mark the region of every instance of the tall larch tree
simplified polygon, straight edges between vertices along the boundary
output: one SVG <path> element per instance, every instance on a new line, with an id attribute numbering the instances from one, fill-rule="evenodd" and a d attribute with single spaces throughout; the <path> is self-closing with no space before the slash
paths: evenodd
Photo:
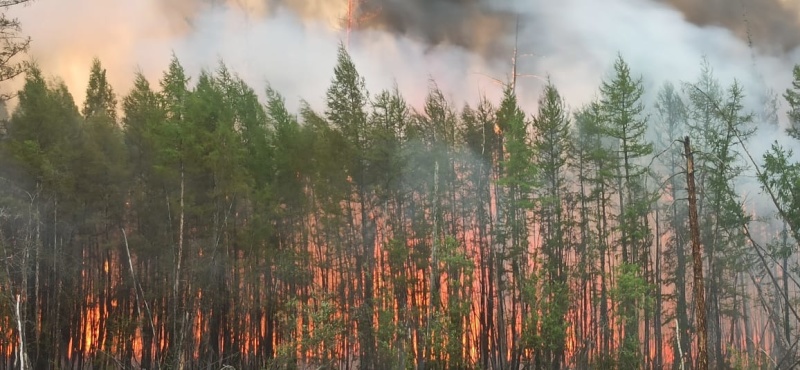
<path id="1" fill-rule="evenodd" d="M 171 328 L 167 341 L 168 345 L 169 361 L 176 367 L 183 366 L 184 347 L 188 325 L 186 312 L 184 291 L 181 286 L 183 278 L 184 249 L 186 238 L 186 175 L 188 151 L 192 140 L 192 131 L 185 119 L 187 101 L 189 94 L 188 83 L 189 79 L 177 57 L 173 55 L 167 70 L 160 81 L 161 90 L 159 95 L 166 115 L 165 120 L 157 129 L 158 135 L 158 158 L 157 167 L 165 180 L 165 200 L 168 206 L 167 223 L 171 228 L 173 251 L 171 309 L 169 324 Z"/>
<path id="2" fill-rule="evenodd" d="M 81 260 L 81 251 L 64 245 L 74 236 L 72 225 L 79 224 L 81 196 L 75 192 L 76 175 L 72 168 L 79 158 L 81 130 L 80 114 L 64 84 L 58 82 L 48 83 L 37 66 L 33 65 L 27 74 L 25 83 L 18 95 L 19 102 L 9 122 L 6 139 L 0 145 L 2 149 L 3 177 L 6 188 L 19 192 L 29 210 L 28 231 L 16 237 L 26 241 L 22 246 L 22 260 L 13 257 L 4 264 L 7 272 L 16 272 L 8 278 L 15 278 L 16 293 L 24 298 L 24 316 L 18 318 L 25 323 L 24 336 L 29 343 L 28 357 L 33 367 L 44 367 L 54 363 L 58 366 L 63 359 L 60 352 L 81 328 L 69 325 L 72 309 L 81 304 L 72 295 L 82 287 L 73 273 Z M 64 302 L 62 306 L 50 302 Z"/>
<path id="3" fill-rule="evenodd" d="M 345 151 L 347 170 L 355 188 L 356 215 L 349 215 L 357 218 L 358 236 L 354 241 L 356 249 L 354 254 L 358 301 L 355 320 L 358 330 L 357 336 L 359 345 L 360 363 L 367 369 L 375 368 L 375 338 L 373 322 L 374 302 L 374 284 L 373 279 L 375 267 L 375 224 L 370 212 L 373 202 L 371 191 L 369 159 L 365 156 L 370 147 L 367 110 L 369 99 L 365 84 L 344 46 L 340 44 L 333 80 L 327 92 L 327 108 L 325 112 L 326 117 L 333 127 L 339 130 L 347 145 L 339 150 Z"/>
<path id="4" fill-rule="evenodd" d="M 171 249 L 163 248 L 164 245 L 172 245 L 173 237 L 172 233 L 173 229 L 169 222 L 170 207 L 165 200 L 170 196 L 166 192 L 166 183 L 161 171 L 163 150 L 161 136 L 161 130 L 166 118 L 161 99 L 141 73 L 136 73 L 132 90 L 122 100 L 122 125 L 127 149 L 130 179 L 128 198 L 130 205 L 129 212 L 126 216 L 126 232 L 131 236 L 128 249 L 141 259 L 134 276 L 150 277 L 146 280 L 160 283 L 150 285 L 145 281 L 138 283 L 141 300 L 137 305 L 137 314 L 142 335 L 142 348 L 140 361 L 143 367 L 155 367 L 162 363 L 158 344 L 167 336 L 155 327 L 154 316 L 165 317 L 170 310 L 163 305 L 150 304 L 161 301 L 154 298 L 168 296 L 172 291 L 170 281 L 171 271 L 162 261 L 172 261 Z M 138 282 L 132 281 L 134 291 Z M 149 290 L 144 291 L 145 285 Z"/>
<path id="5" fill-rule="evenodd" d="M 742 319 L 740 312 L 725 310 L 726 305 L 742 305 L 739 301 L 743 298 L 737 288 L 739 273 L 745 271 L 751 265 L 745 253 L 745 236 L 743 232 L 749 220 L 735 186 L 736 182 L 746 169 L 739 147 L 754 133 L 751 115 L 744 112 L 744 94 L 740 85 L 734 82 L 727 91 L 723 91 L 715 77 L 708 62 L 704 60 L 701 65 L 701 74 L 696 82 L 685 85 L 689 104 L 689 130 L 695 144 L 697 169 L 699 174 L 698 187 L 702 193 L 698 203 L 698 209 L 701 219 L 705 220 L 700 229 L 700 235 L 708 265 L 706 294 L 708 325 L 709 365 L 714 367 L 723 366 L 726 362 L 724 350 L 723 325 L 726 312 L 730 313 L 730 319 L 735 322 Z"/>
<path id="6" fill-rule="evenodd" d="M 677 333 L 677 338 L 673 343 L 673 353 L 676 354 L 675 368 L 691 359 L 691 324 L 689 319 L 691 310 L 687 293 L 691 289 L 687 282 L 687 275 L 689 263 L 687 250 L 688 242 L 687 218 L 689 213 L 685 203 L 679 200 L 686 198 L 685 185 L 686 181 L 682 174 L 684 160 L 681 146 L 676 144 L 685 135 L 687 128 L 687 108 L 677 89 L 670 83 L 665 83 L 658 93 L 656 105 L 657 120 L 655 124 L 657 151 L 666 153 L 658 158 L 664 169 L 664 176 L 659 177 L 667 188 L 666 204 L 658 211 L 664 213 L 667 226 L 664 232 L 668 237 L 662 251 L 664 258 L 663 275 L 668 276 L 661 283 L 674 286 L 673 292 L 667 299 L 675 303 L 675 312 L 674 323 L 665 323 L 667 327 L 672 326 Z"/>
<path id="7" fill-rule="evenodd" d="M 648 216 L 651 200 L 645 187 L 646 166 L 638 162 L 652 153 L 654 147 L 645 138 L 647 123 L 642 100 L 644 90 L 641 78 L 634 78 L 627 63 L 619 55 L 614 64 L 614 70 L 609 80 L 603 82 L 600 88 L 600 107 L 603 123 L 602 128 L 605 135 L 612 140 L 609 144 L 617 154 L 617 163 L 615 167 L 616 184 L 618 196 L 617 230 L 619 234 L 618 242 L 621 249 L 620 277 L 617 285 L 621 309 L 621 319 L 624 323 L 619 363 L 624 368 L 633 366 L 641 361 L 638 330 L 639 326 L 639 308 L 643 306 L 646 287 L 642 285 L 650 254 L 650 248 L 652 237 L 648 223 Z"/>
<path id="8" fill-rule="evenodd" d="M 583 306 L 586 316 L 581 319 L 586 323 L 597 323 L 589 327 L 584 327 L 582 331 L 586 338 L 582 344 L 584 352 L 578 362 L 585 366 L 612 367 L 615 360 L 611 355 L 615 344 L 612 329 L 612 317 L 610 295 L 613 260 L 611 244 L 611 207 L 613 168 L 615 161 L 615 153 L 604 144 L 600 105 L 595 101 L 576 112 L 574 139 L 577 151 L 577 159 L 574 165 L 579 183 L 579 213 L 580 237 L 576 249 L 581 258 L 577 264 L 585 271 L 581 276 L 581 284 L 588 296 L 583 298 Z M 596 279 L 600 280 L 599 292 L 595 289 L 588 290 Z M 593 349 L 595 357 L 590 353 Z"/>
<path id="9" fill-rule="evenodd" d="M 535 200 L 539 217 L 539 232 L 541 236 L 542 266 L 538 272 L 542 287 L 541 293 L 537 295 L 542 302 L 535 310 L 541 315 L 536 351 L 538 355 L 535 360 L 539 367 L 554 369 L 564 367 L 566 345 L 567 313 L 569 306 L 569 291 L 568 278 L 570 272 L 566 262 L 571 252 L 569 230 L 571 226 L 567 209 L 571 207 L 568 194 L 570 190 L 567 185 L 568 166 L 573 150 L 570 134 L 570 120 L 565 103 L 555 86 L 549 82 L 545 87 L 539 100 L 539 111 L 532 121 L 533 135 L 532 146 L 536 154 L 534 164 L 538 171 L 538 187 Z"/>

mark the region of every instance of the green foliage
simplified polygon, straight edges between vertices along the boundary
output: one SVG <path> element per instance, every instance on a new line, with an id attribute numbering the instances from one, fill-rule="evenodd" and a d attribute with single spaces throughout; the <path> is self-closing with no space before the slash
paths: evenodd
<path id="1" fill-rule="evenodd" d="M 356 139 L 357 144 L 367 121 L 367 116 L 365 109 L 368 103 L 368 98 L 363 78 L 359 74 L 344 46 L 340 43 L 338 53 L 337 64 L 334 70 L 334 77 L 327 93 L 327 105 L 326 116 L 334 126 L 342 130 L 346 137 Z"/>
<path id="2" fill-rule="evenodd" d="M 638 302 L 637 309 L 647 311 L 652 309 L 654 300 L 653 293 L 656 287 L 651 284 L 641 277 L 640 267 L 635 264 L 621 264 L 615 274 L 618 283 L 611 291 L 612 296 L 617 301 L 634 300 Z M 635 316 L 627 316 L 623 315 L 622 318 L 626 321 L 635 320 Z"/>
<path id="3" fill-rule="evenodd" d="M 155 152 L 157 148 L 157 134 L 158 126 L 164 121 L 166 113 L 162 108 L 158 94 L 152 90 L 149 83 L 141 73 L 137 73 L 134 80 L 134 86 L 130 93 L 123 98 L 122 106 L 124 116 L 122 120 L 122 126 L 124 130 L 126 143 L 129 150 L 129 158 L 135 169 L 136 177 L 146 176 L 154 162 Z"/>
<path id="4" fill-rule="evenodd" d="M 772 148 L 763 155 L 764 163 L 761 173 L 758 178 L 762 185 L 762 188 L 769 188 L 775 196 L 779 206 L 783 211 L 784 215 L 784 220 L 792 230 L 800 230 L 800 163 L 789 161 L 793 154 L 791 150 L 785 149 L 776 142 L 772 144 Z"/>
<path id="5" fill-rule="evenodd" d="M 530 122 L 526 120 L 523 113 L 518 105 L 516 95 L 508 86 L 504 93 L 504 97 L 496 114 L 497 123 L 499 131 L 503 133 L 506 157 L 502 161 L 504 174 L 499 181 L 499 185 L 506 186 L 521 194 L 517 204 L 524 208 L 531 208 L 532 204 L 526 195 L 530 193 L 536 184 L 535 182 L 537 169 L 533 162 L 534 151 L 528 133 Z"/>
<path id="6" fill-rule="evenodd" d="M 791 137 L 800 140 L 800 65 L 795 65 L 793 69 L 793 76 L 792 87 L 787 89 L 783 95 L 789 105 L 789 109 L 788 114 L 790 126 L 787 128 L 787 132 Z"/>
<path id="7" fill-rule="evenodd" d="M 330 297 L 317 297 L 313 305 L 309 307 L 308 305 L 303 306 L 306 311 L 303 316 L 307 316 L 312 326 L 306 326 L 303 331 L 299 349 L 304 352 L 309 351 L 320 355 L 315 361 L 324 368 L 333 368 L 333 364 L 336 359 L 334 355 L 336 342 L 340 340 L 345 331 L 345 324 L 340 315 L 341 314 Z M 313 327 L 313 331 L 309 329 Z"/>
<path id="8" fill-rule="evenodd" d="M 622 264 L 615 275 L 617 280 L 617 284 L 611 291 L 611 296 L 615 301 L 622 302 L 637 302 L 636 311 L 648 312 L 652 309 L 654 302 L 654 295 L 655 287 L 648 283 L 641 275 L 640 267 L 635 264 Z M 619 369 L 633 369 L 638 368 L 642 361 L 642 355 L 639 341 L 637 333 L 626 333 L 621 346 L 619 356 Z M 634 323 L 638 324 L 638 313 L 629 311 L 622 310 L 620 317 L 624 324 L 627 332 L 631 328 L 638 329 L 638 325 L 628 325 Z"/>
<path id="9" fill-rule="evenodd" d="M 491 163 L 493 159 L 493 155 L 497 152 L 497 146 L 499 141 L 497 137 L 498 133 L 495 129 L 496 115 L 496 108 L 486 98 L 482 98 L 477 106 L 473 108 L 466 106 L 462 109 L 461 120 L 463 126 L 461 132 L 461 140 L 472 155 L 477 156 L 481 161 L 481 165 L 485 165 Z"/>
<path id="10" fill-rule="evenodd" d="M 800 213 L 798 213 L 798 204 L 800 197 L 800 163 L 790 163 L 788 159 L 792 157 L 792 151 L 784 149 L 776 141 L 769 150 L 763 155 L 764 163 L 758 179 L 764 190 L 770 190 L 783 221 L 789 226 L 793 236 L 797 238 L 797 233 L 800 228 Z M 789 105 L 788 117 L 790 125 L 787 129 L 787 133 L 795 139 L 800 140 L 800 65 L 796 65 L 793 70 L 793 76 L 792 87 L 786 90 L 784 97 Z"/>
<path id="11" fill-rule="evenodd" d="M 462 342 L 468 322 L 467 318 L 472 304 L 470 293 L 475 265 L 467 256 L 462 245 L 453 236 L 446 236 L 442 242 L 438 243 L 436 260 L 438 264 L 437 269 L 444 274 L 437 277 L 437 281 L 446 276 L 447 296 L 444 302 L 432 306 L 433 311 L 430 316 L 430 330 L 426 333 L 425 342 L 432 352 L 428 359 L 429 365 L 435 368 L 467 368 L 467 363 Z"/>
<path id="12" fill-rule="evenodd" d="M 644 256 L 644 250 L 649 244 L 649 228 L 646 223 L 646 217 L 651 199 L 644 187 L 644 177 L 648 170 L 645 166 L 636 163 L 637 159 L 643 158 L 653 153 L 653 145 L 644 138 L 647 127 L 647 118 L 643 116 L 644 107 L 641 101 L 644 91 L 641 79 L 632 79 L 627 63 L 619 56 L 614 65 L 614 74 L 610 81 L 604 81 L 600 87 L 601 97 L 599 103 L 600 119 L 602 123 L 600 127 L 602 134 L 612 139 L 611 149 L 617 153 L 617 160 L 615 166 L 619 199 L 619 213 L 618 220 L 621 233 L 620 243 L 622 247 L 623 262 L 637 262 L 637 256 Z"/>
<path id="13" fill-rule="evenodd" d="M 378 309 L 378 329 L 376 334 L 377 344 L 377 354 L 378 362 L 387 369 L 405 370 L 408 366 L 403 367 L 402 364 L 410 362 L 406 359 L 410 356 L 409 350 L 403 348 L 406 343 L 398 345 L 405 340 L 402 326 L 395 324 L 395 314 L 392 310 Z"/>
<path id="14" fill-rule="evenodd" d="M 99 115 L 103 115 L 107 117 L 112 121 L 116 121 L 116 110 L 117 100 L 112 88 L 108 82 L 106 76 L 106 70 L 102 68 L 99 59 L 95 58 L 92 63 L 91 70 L 89 76 L 89 82 L 82 112 L 81 112 L 86 119 Z"/>
<path id="15" fill-rule="evenodd" d="M 60 198 L 74 196 L 71 190 L 77 180 L 75 175 L 70 169 L 78 158 L 79 139 L 81 134 L 80 117 L 71 95 L 63 84 L 56 82 L 49 84 L 45 81 L 39 68 L 33 65 L 27 75 L 25 83 L 18 95 L 19 103 L 8 124 L 7 142 L 3 143 L 11 157 L 15 159 L 21 175 L 25 174 L 30 176 L 30 182 L 24 186 L 31 190 L 41 186 L 46 191 Z M 20 180 L 26 179 L 20 175 Z"/>
<path id="16" fill-rule="evenodd" d="M 652 144 L 645 141 L 644 138 L 647 126 L 647 118 L 644 114 L 644 106 L 641 100 L 644 94 L 644 89 L 641 78 L 634 79 L 626 62 L 619 55 L 614 65 L 614 74 L 609 81 L 603 81 L 600 91 L 601 96 L 599 100 L 603 133 L 609 137 L 620 141 L 614 145 L 619 145 L 625 171 L 630 175 L 634 176 L 644 171 L 643 167 L 634 172 L 631 160 L 652 154 Z"/>
<path id="17" fill-rule="evenodd" d="M 700 239 L 708 260 L 707 283 L 707 308 L 709 341 L 709 361 L 712 366 L 720 366 L 724 361 L 722 350 L 725 339 L 721 338 L 720 317 L 729 316 L 735 321 L 743 313 L 738 310 L 730 310 L 725 308 L 734 305 L 741 299 L 738 274 L 750 270 L 753 259 L 742 228 L 749 223 L 750 219 L 737 192 L 736 183 L 746 168 L 738 148 L 744 145 L 755 129 L 752 125 L 753 115 L 744 111 L 744 95 L 741 85 L 735 81 L 726 91 L 720 87 L 708 63 L 704 59 L 698 80 L 693 84 L 687 84 L 685 89 L 689 98 L 689 128 L 695 154 L 696 181 L 698 185 L 698 191 L 702 196 L 698 209 L 700 220 Z"/>
<path id="18" fill-rule="evenodd" d="M 533 351 L 541 356 L 558 351 L 563 351 L 566 338 L 567 328 L 569 323 L 563 318 L 569 308 L 568 287 L 564 282 L 555 282 L 546 276 L 545 270 L 526 279 L 523 290 L 523 295 L 525 302 L 530 308 L 523 324 L 523 340 L 525 344 L 525 348 Z"/>
<path id="19" fill-rule="evenodd" d="M 113 90 L 106 79 L 106 72 L 100 65 L 99 60 L 95 59 L 92 66 L 83 112 L 85 122 L 80 139 L 83 143 L 78 160 L 81 166 L 75 166 L 78 180 L 75 185 L 81 193 L 93 195 L 83 201 L 86 207 L 95 211 L 99 220 L 120 221 L 122 216 L 119 211 L 109 212 L 113 209 L 119 209 L 116 205 L 122 204 L 128 187 L 128 157 L 123 134 L 116 120 L 117 101 Z"/>
<path id="20" fill-rule="evenodd" d="M 573 153 L 573 144 L 570 139 L 570 122 L 565 103 L 554 85 L 548 84 L 545 88 L 542 96 L 539 101 L 539 113 L 533 120 L 534 139 L 532 145 L 537 158 L 536 163 L 542 177 L 541 184 L 550 190 L 550 195 L 558 198 L 557 192 L 562 190 L 566 165 Z"/>

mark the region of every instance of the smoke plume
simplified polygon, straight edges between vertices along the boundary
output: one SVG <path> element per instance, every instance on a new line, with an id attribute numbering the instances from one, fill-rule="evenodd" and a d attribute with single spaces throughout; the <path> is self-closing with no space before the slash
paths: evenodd
<path id="1" fill-rule="evenodd" d="M 689 22 L 701 26 L 720 26 L 731 30 L 740 38 L 744 40 L 751 38 L 755 45 L 763 50 L 779 52 L 791 50 L 800 45 L 800 3 L 794 0 L 740 0 L 736 1 L 714 0 L 699 1 L 695 0 L 668 0 L 670 4 L 681 11 Z"/>
<path id="2" fill-rule="evenodd" d="M 432 78 L 457 103 L 476 100 L 482 93 L 497 98 L 500 88 L 496 82 L 510 79 L 513 48 L 519 49 L 518 73 L 538 76 L 518 78 L 518 94 L 529 112 L 536 101 L 545 76 L 552 78 L 574 108 L 592 99 L 618 53 L 627 60 L 636 74 L 644 75 L 647 89 L 653 93 L 663 81 L 690 81 L 696 77 L 703 55 L 710 61 L 724 85 L 738 78 L 754 98 L 768 87 L 781 92 L 791 81 L 792 56 L 796 56 L 799 39 L 798 5 L 779 0 L 610 0 L 599 2 L 592 0 L 494 0 L 177 0 L 169 1 L 75 0 L 68 2 L 39 0 L 28 6 L 12 10 L 33 40 L 31 55 L 47 73 L 63 78 L 79 102 L 83 99 L 91 58 L 100 57 L 119 95 L 126 93 L 138 69 L 154 82 L 161 76 L 173 51 L 193 75 L 203 68 L 214 69 L 221 60 L 260 91 L 267 82 L 286 95 L 291 107 L 306 99 L 318 108 L 331 77 L 338 43 L 345 42 L 372 92 L 397 84 L 406 97 L 418 107 Z"/>

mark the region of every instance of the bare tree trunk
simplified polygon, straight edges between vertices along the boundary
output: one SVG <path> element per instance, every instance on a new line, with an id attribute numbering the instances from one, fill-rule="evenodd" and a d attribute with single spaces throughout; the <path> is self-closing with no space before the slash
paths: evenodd
<path id="1" fill-rule="evenodd" d="M 656 369 L 663 369 L 663 359 L 662 350 L 663 346 L 662 333 L 662 295 L 661 286 L 662 282 L 661 275 L 661 257 L 662 249 L 660 233 L 660 220 L 659 216 L 660 212 L 657 208 L 655 211 L 655 221 L 656 231 L 655 238 L 656 246 L 655 261 L 654 284 L 656 288 L 656 297 L 654 319 L 655 350 L 656 350 L 653 368 Z"/>
<path id="2" fill-rule="evenodd" d="M 429 283 L 429 297 L 426 321 L 426 330 L 425 341 L 426 353 L 423 359 L 423 370 L 429 367 L 428 362 L 430 362 L 432 349 L 431 342 L 431 322 L 433 318 L 433 310 L 439 304 L 435 301 L 438 294 L 436 291 L 438 288 L 438 262 L 436 257 L 437 251 L 438 233 L 437 210 L 439 164 L 437 160 L 434 165 L 434 188 L 432 212 L 433 223 Z"/>
<path id="3" fill-rule="evenodd" d="M 745 286 L 744 274 L 740 274 L 740 280 L 741 292 L 743 299 L 743 321 L 747 352 L 748 357 L 752 359 L 755 354 L 755 351 L 751 326 L 751 321 L 749 305 L 749 301 L 747 293 L 745 289 L 746 285 Z"/>
<path id="4" fill-rule="evenodd" d="M 698 345 L 698 370 L 708 370 L 708 354 L 707 350 L 708 340 L 707 333 L 705 301 L 703 283 L 703 265 L 700 247 L 699 226 L 697 207 L 697 201 L 695 185 L 693 155 L 691 149 L 689 136 L 686 136 L 684 143 L 685 154 L 687 161 L 687 180 L 689 203 L 689 212 L 692 247 L 694 279 L 694 284 L 693 291 L 696 302 Z"/>
<path id="5" fill-rule="evenodd" d="M 184 327 L 183 323 L 179 324 L 178 315 L 178 308 L 180 300 L 180 289 L 181 267 L 184 238 L 185 210 L 184 200 L 185 192 L 185 173 L 183 164 L 181 161 L 180 170 L 180 193 L 179 204 L 180 208 L 179 223 L 179 231 L 176 257 L 175 277 L 173 291 L 173 334 L 172 339 L 174 348 L 175 360 L 178 369 L 182 369 L 184 364 L 182 351 L 183 337 L 182 332 Z"/>
<path id="6" fill-rule="evenodd" d="M 677 317 L 675 319 L 675 327 L 676 341 L 678 353 L 678 357 L 677 361 L 678 361 L 680 370 L 685 370 L 685 366 L 683 349 L 681 344 L 682 340 L 680 333 L 684 329 L 679 327 L 679 321 Z"/>
<path id="7" fill-rule="evenodd" d="M 20 370 L 27 370 L 28 368 L 27 355 L 25 347 L 24 333 L 22 321 L 20 311 L 20 296 L 21 295 L 17 294 L 15 304 L 15 317 L 17 322 L 18 338 L 18 361 Z"/>

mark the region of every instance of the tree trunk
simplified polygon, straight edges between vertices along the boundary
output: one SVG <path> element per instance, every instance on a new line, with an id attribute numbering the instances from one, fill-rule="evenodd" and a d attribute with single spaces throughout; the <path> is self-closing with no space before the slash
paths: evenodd
<path id="1" fill-rule="evenodd" d="M 177 252 L 175 258 L 175 275 L 173 291 L 173 325 L 172 344 L 175 362 L 178 369 L 182 370 L 184 364 L 183 361 L 182 345 L 183 341 L 183 325 L 179 317 L 179 309 L 181 298 L 180 290 L 181 268 L 184 238 L 185 208 L 185 173 L 183 164 L 181 161 L 180 170 L 180 187 L 179 204 L 180 208 Z"/>
<path id="2" fill-rule="evenodd" d="M 693 262 L 694 280 L 693 295 L 694 293 L 696 304 L 697 324 L 698 346 L 698 370 L 708 370 L 708 354 L 707 350 L 708 342 L 706 319 L 706 312 L 703 282 L 703 264 L 700 243 L 698 214 L 697 209 L 697 200 L 695 184 L 693 154 L 691 150 L 689 137 L 687 135 L 684 142 L 685 155 L 687 160 L 687 182 L 689 202 L 689 212 Z"/>

